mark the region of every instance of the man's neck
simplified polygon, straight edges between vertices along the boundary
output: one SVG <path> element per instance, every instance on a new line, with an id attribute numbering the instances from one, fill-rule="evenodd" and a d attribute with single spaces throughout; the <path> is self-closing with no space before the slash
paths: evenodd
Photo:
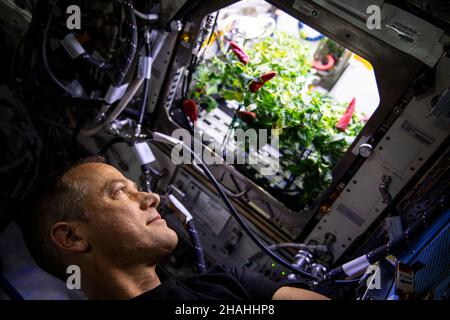
<path id="1" fill-rule="evenodd" d="M 89 299 L 130 299 L 135 297 L 156 287 L 161 283 L 155 271 L 155 265 L 147 266 L 143 265 L 127 269 L 111 267 L 96 268 L 89 274 L 82 274 L 82 289 L 87 295 Z"/>

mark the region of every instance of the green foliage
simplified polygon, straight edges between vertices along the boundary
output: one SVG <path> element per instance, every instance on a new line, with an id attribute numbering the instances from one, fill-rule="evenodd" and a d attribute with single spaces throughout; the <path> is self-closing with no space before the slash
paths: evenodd
<path id="1" fill-rule="evenodd" d="M 240 123 L 240 127 L 265 128 L 277 128 L 282 129 L 280 137 L 280 148 L 283 154 L 281 161 L 282 166 L 296 176 L 301 177 L 303 181 L 303 190 L 300 201 L 303 205 L 310 203 L 332 180 L 331 171 L 362 127 L 361 123 L 354 114 L 351 124 L 345 133 L 339 131 L 334 127 L 346 108 L 331 97 L 308 89 L 308 80 L 311 75 L 311 66 L 307 49 L 294 37 L 281 33 L 262 40 L 245 49 L 250 57 L 250 63 L 243 65 L 231 51 L 224 55 L 215 57 L 198 66 L 194 78 L 194 86 L 190 96 L 201 103 L 206 103 L 210 110 L 218 105 L 211 101 L 211 95 L 218 94 L 226 100 L 236 100 L 248 110 L 257 113 L 257 119 L 251 124 Z M 269 81 L 256 92 L 250 92 L 249 85 L 253 80 L 258 80 L 261 75 L 270 71 L 277 71 L 277 76 Z"/>

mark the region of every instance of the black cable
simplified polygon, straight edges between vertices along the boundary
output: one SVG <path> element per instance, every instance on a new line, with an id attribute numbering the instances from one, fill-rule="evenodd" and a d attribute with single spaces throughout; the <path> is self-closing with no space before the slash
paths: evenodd
<path id="1" fill-rule="evenodd" d="M 359 284 L 361 280 L 362 279 L 353 279 L 349 280 L 334 280 L 333 283 L 339 285 L 352 285 Z"/>
<path id="2" fill-rule="evenodd" d="M 143 94 L 142 94 L 140 107 L 138 115 L 138 119 L 135 134 L 137 138 L 140 133 L 141 127 L 144 120 L 145 112 L 147 104 L 149 88 L 149 84 L 150 82 L 146 74 L 144 75 L 143 90 Z M 144 189 L 148 192 L 152 192 L 151 180 L 150 176 L 151 169 L 148 163 L 146 163 L 141 165 L 141 169 L 142 175 L 141 175 L 144 185 Z M 150 36 L 151 35 L 147 33 L 144 37 L 144 41 L 145 59 L 151 58 Z M 132 143 L 133 147 L 137 141 L 133 141 Z M 150 68 L 151 66 L 147 64 L 146 68 Z M 145 73 L 148 71 L 147 69 Z"/>
<path id="3" fill-rule="evenodd" d="M 56 8 L 57 0 L 54 5 L 52 7 L 51 12 L 44 30 L 42 48 L 42 57 L 44 65 L 45 68 L 50 77 L 57 86 L 62 90 L 71 96 L 73 96 L 73 95 L 72 91 L 65 86 L 65 85 L 60 82 L 51 69 L 48 62 L 47 57 L 47 43 L 48 35 L 51 23 L 53 19 L 54 12 L 55 6 Z"/>
<path id="4" fill-rule="evenodd" d="M 198 57 L 194 55 L 192 55 L 188 69 L 187 81 L 186 82 L 186 77 L 183 77 L 182 90 L 183 94 L 183 98 L 186 99 L 188 95 L 189 87 L 192 81 L 192 77 L 196 67 L 198 61 Z M 214 34 L 214 31 L 216 27 L 220 10 L 216 15 L 208 41 L 206 42 L 206 46 L 211 42 L 211 40 Z M 205 48 L 201 55 L 200 53 L 201 49 L 205 36 L 203 33 L 200 42 L 200 48 L 198 54 L 198 56 L 202 56 L 206 50 L 206 47 Z"/>
<path id="5" fill-rule="evenodd" d="M 141 99 L 141 103 L 138 120 L 137 124 L 142 125 L 144 118 L 148 98 L 149 90 L 149 80 L 147 77 L 144 79 L 143 86 L 143 94 Z M 150 57 L 151 53 L 150 54 L 151 50 L 149 42 L 147 41 L 144 45 L 146 57 Z"/>
<path id="6" fill-rule="evenodd" d="M 122 114 L 133 118 L 133 119 L 136 118 L 136 120 L 139 116 L 139 111 L 134 109 L 128 108 L 129 107 L 125 108 Z M 151 113 L 146 112 L 144 115 L 144 121 L 150 120 L 151 114 Z"/>
<path id="7" fill-rule="evenodd" d="M 145 191 L 150 193 L 154 191 L 152 191 L 151 180 L 151 168 L 148 162 L 145 164 L 141 165 L 141 171 L 142 173 L 141 178 L 143 185 L 143 187 Z"/>
<path id="8" fill-rule="evenodd" d="M 261 251 L 258 251 L 258 252 L 251 256 L 247 259 L 246 264 L 249 263 L 253 263 L 257 260 L 261 258 L 265 253 Z M 271 250 L 280 251 L 280 249 L 282 249 L 289 248 L 289 247 L 284 247 L 282 242 L 279 244 L 274 244 L 269 246 L 270 251 Z M 300 245 L 302 244 L 297 244 Z"/>
<path id="9" fill-rule="evenodd" d="M 195 71 L 197 64 L 198 60 L 198 56 L 200 56 L 201 49 L 203 42 L 204 44 L 206 34 L 203 31 L 200 39 L 199 46 L 200 46 L 198 50 L 197 55 L 193 54 L 192 54 L 190 62 L 188 69 L 187 81 L 186 82 L 184 77 L 183 80 L 183 86 L 185 85 L 184 91 L 183 94 L 183 98 L 186 99 L 188 95 L 189 88 L 192 80 L 192 77 Z M 214 31 L 215 25 L 217 21 L 218 15 L 220 13 L 217 13 L 215 22 L 212 29 L 211 38 Z M 210 39 L 208 42 L 209 43 Z"/>
<path id="10" fill-rule="evenodd" d="M 9 173 L 9 172 L 17 167 L 27 160 L 28 160 L 32 157 L 31 156 L 28 150 L 22 157 L 18 159 L 13 162 L 0 167 L 0 173 Z"/>
<path id="11" fill-rule="evenodd" d="M 183 77 L 183 98 L 186 99 L 188 95 L 189 87 L 192 79 L 192 75 L 194 72 L 195 66 L 197 62 L 197 57 L 193 54 L 192 54 L 189 65 L 188 69 L 188 73 L 187 76 Z"/>
<path id="12" fill-rule="evenodd" d="M 201 162 L 197 163 L 205 173 L 219 193 L 219 194 L 234 217 L 238 222 L 247 234 L 258 246 L 263 251 L 272 258 L 279 263 L 290 270 L 296 273 L 301 275 L 306 278 L 317 281 L 320 280 L 317 276 L 313 275 L 302 270 L 298 269 L 293 266 L 288 262 L 276 254 L 272 251 L 263 243 L 257 237 L 253 232 L 242 219 L 230 201 L 228 197 L 222 189 L 215 178 L 206 166 Z"/>
<path id="13" fill-rule="evenodd" d="M 321 281 L 322 279 L 305 271 L 298 269 L 268 248 L 253 232 L 247 225 L 246 223 L 240 216 L 226 194 L 221 187 L 211 172 L 193 150 L 181 141 L 178 141 L 194 158 L 197 163 L 217 191 L 232 215 L 240 225 L 244 231 L 259 248 L 277 262 L 293 272 L 313 281 Z M 155 134 L 150 140 L 157 141 L 175 146 L 178 144 L 169 138 L 171 137 L 164 137 L 165 135 L 158 137 Z"/>
<path id="14" fill-rule="evenodd" d="M 21 137 L 23 146 L 26 147 L 24 151 L 25 155 L 12 163 L 10 163 L 0 168 L 0 173 L 7 173 L 21 165 L 23 174 L 22 174 L 15 185 L 14 190 L 9 194 L 8 198 L 17 201 L 22 200 L 27 194 L 36 179 L 39 168 L 40 160 L 40 154 L 42 147 L 42 143 L 41 139 L 33 125 L 27 110 L 18 102 L 12 106 L 7 100 L 1 100 L 1 106 L 8 106 L 15 111 L 17 116 L 22 119 L 20 125 L 0 120 L 0 130 L 6 127 L 17 133 L 16 137 Z M 0 211 L 8 205 L 8 201 L 1 204 Z M 34 169 L 32 177 L 26 177 L 27 174 L 31 173 Z M 35 162 L 36 164 L 33 169 L 32 163 Z"/>
<path id="15" fill-rule="evenodd" d="M 203 250 L 199 236 L 195 224 L 193 220 L 191 220 L 187 222 L 187 227 L 190 238 L 193 243 L 195 252 L 196 253 L 197 263 L 197 268 L 199 273 L 202 273 L 206 271 L 206 266 L 204 257 Z"/>
<path id="16" fill-rule="evenodd" d="M 137 124 L 142 125 L 144 118 L 146 107 L 146 103 L 148 99 L 149 85 L 149 79 L 145 78 L 143 84 L 143 93 L 141 99 L 141 104 L 138 117 L 138 121 Z"/>
<path id="17" fill-rule="evenodd" d="M 214 34 L 215 29 L 217 25 L 218 19 L 218 17 L 220 13 L 220 11 L 218 11 L 216 15 L 215 20 L 213 24 L 209 39 L 208 40 L 206 43 L 205 50 L 205 52 L 208 45 L 209 45 L 211 41 Z"/>
<path id="18" fill-rule="evenodd" d="M 115 66 L 116 65 L 94 58 L 90 53 L 86 52 L 85 52 L 79 56 L 78 59 L 82 60 L 90 64 L 96 68 L 97 69 L 102 71 L 106 70 L 110 70 L 114 68 Z"/>
<path id="19" fill-rule="evenodd" d="M 428 212 L 424 211 L 423 212 L 418 220 L 404 231 L 402 236 L 395 240 L 390 240 L 386 243 L 357 258 L 350 261 L 328 272 L 325 277 L 326 281 L 334 282 L 337 278 L 345 276 L 352 276 L 352 274 L 348 274 L 345 269 L 345 265 L 353 264 L 357 261 L 364 257 L 363 261 L 367 261 L 366 264 L 372 264 L 378 261 L 387 255 L 395 253 L 403 244 L 408 243 L 426 227 L 435 213 L 436 207 L 440 206 L 439 202 L 432 205 L 433 209 L 430 209 Z"/>
<path id="20" fill-rule="evenodd" d="M 137 30 L 137 26 L 136 19 L 134 13 L 134 8 L 131 2 L 127 0 L 123 0 L 123 6 L 125 14 L 125 21 L 128 25 L 129 31 L 128 37 L 129 45 L 126 52 L 123 57 L 123 66 L 119 63 L 118 67 L 118 71 L 115 79 L 113 85 L 116 87 L 120 86 L 123 82 L 128 72 L 133 60 L 136 53 L 138 39 Z"/>
<path id="21" fill-rule="evenodd" d="M 136 51 L 138 38 L 137 35 L 137 25 L 133 6 L 129 0 L 123 0 L 123 4 L 125 15 L 125 22 L 127 23 L 130 30 L 127 38 L 129 42 L 128 50 L 124 55 L 122 64 L 119 63 L 117 73 L 113 85 L 117 87 L 122 84 L 128 72 L 134 58 Z M 47 49 L 46 49 L 49 30 L 52 20 L 53 20 L 54 10 L 58 1 L 56 1 L 52 8 L 47 24 L 44 31 L 42 50 L 42 56 L 45 69 L 55 84 L 62 90 L 72 96 L 73 96 L 73 92 L 60 82 L 49 66 L 47 55 Z M 84 53 L 79 58 L 93 65 L 100 70 L 107 70 L 112 69 L 115 65 L 97 60 L 88 53 Z"/>
<path id="22" fill-rule="evenodd" d="M 247 225 L 245 221 L 242 219 L 217 181 L 210 171 L 203 163 L 200 158 L 196 155 L 192 149 L 191 149 L 184 144 L 183 145 L 194 157 L 198 163 L 198 165 L 203 171 L 218 192 L 220 196 L 231 213 L 243 229 L 255 244 L 264 252 L 277 262 L 285 267 L 290 270 L 304 277 L 316 281 L 322 280 L 316 276 L 299 269 L 295 268 L 292 264 L 288 262 L 279 256 L 271 250 L 260 240 L 257 237 L 253 232 Z"/>

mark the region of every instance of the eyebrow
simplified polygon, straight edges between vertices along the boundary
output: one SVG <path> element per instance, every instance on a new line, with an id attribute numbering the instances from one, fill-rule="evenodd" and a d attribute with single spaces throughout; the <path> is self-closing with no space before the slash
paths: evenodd
<path id="1" fill-rule="evenodd" d="M 121 183 L 126 185 L 127 183 L 128 182 L 124 179 L 109 179 L 102 188 L 102 192 L 105 193 L 107 193 L 111 191 L 112 187 L 116 184 Z"/>
<path id="2" fill-rule="evenodd" d="M 130 180 L 119 178 L 121 179 L 112 179 L 108 180 L 102 188 L 102 192 L 106 193 L 110 192 L 113 186 L 120 183 L 127 185 L 129 184 Z M 136 182 L 132 182 L 135 188 L 138 189 L 138 186 Z"/>

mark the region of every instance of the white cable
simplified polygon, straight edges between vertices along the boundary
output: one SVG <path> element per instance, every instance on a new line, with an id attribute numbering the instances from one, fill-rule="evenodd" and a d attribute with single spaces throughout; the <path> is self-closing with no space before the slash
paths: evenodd
<path id="1" fill-rule="evenodd" d="M 81 129 L 80 134 L 84 136 L 90 136 L 94 135 L 100 131 L 105 125 L 110 123 L 114 121 L 126 107 L 128 104 L 136 94 L 140 88 L 145 78 L 135 78 L 135 80 L 131 83 L 126 92 L 115 108 L 104 122 L 93 128 L 89 129 Z"/>
<path id="2" fill-rule="evenodd" d="M 168 197 L 169 200 L 173 205 L 184 217 L 183 217 L 185 221 L 183 222 L 188 222 L 192 220 L 193 218 L 193 217 L 183 204 L 172 194 L 171 193 Z"/>
<path id="3" fill-rule="evenodd" d="M 109 117 L 101 124 L 93 128 L 89 129 L 81 129 L 80 134 L 84 136 L 90 136 L 94 135 L 100 131 L 105 125 L 114 121 L 125 108 L 140 88 L 143 82 L 144 82 L 144 78 L 140 78 L 138 77 L 130 84 L 126 92 L 116 107 L 111 113 Z M 153 47 L 152 53 L 153 59 L 157 59 L 156 58 L 160 52 L 163 45 L 168 36 L 169 32 L 163 32 L 158 38 L 157 45 Z"/>
<path id="4" fill-rule="evenodd" d="M 157 45 L 153 46 L 151 56 L 153 57 L 154 61 L 157 57 L 168 36 L 169 34 L 169 32 L 163 31 L 158 37 L 156 41 L 155 40 L 156 44 Z"/>
<path id="5" fill-rule="evenodd" d="M 157 14 L 146 14 L 141 12 L 136 9 L 134 9 L 134 14 L 138 17 L 144 20 L 153 21 L 158 20 L 158 18 L 159 18 Z"/>

